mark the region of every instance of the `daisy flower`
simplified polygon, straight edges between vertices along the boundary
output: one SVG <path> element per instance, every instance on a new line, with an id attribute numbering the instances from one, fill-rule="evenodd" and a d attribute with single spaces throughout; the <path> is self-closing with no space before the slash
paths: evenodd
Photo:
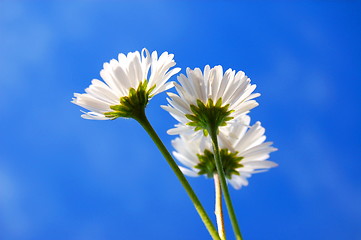
<path id="1" fill-rule="evenodd" d="M 273 142 L 266 142 L 265 129 L 262 127 L 260 122 L 256 122 L 253 126 L 249 127 L 250 121 L 250 117 L 247 115 L 232 123 L 227 125 L 219 136 L 220 155 L 224 172 L 227 180 L 235 189 L 239 189 L 243 186 L 248 186 L 248 179 L 252 174 L 266 171 L 270 168 L 278 166 L 277 164 L 268 160 L 269 154 L 277 149 L 271 146 Z M 177 160 L 186 167 L 179 166 L 181 170 L 185 175 L 194 177 L 204 175 L 211 179 L 217 173 L 212 146 L 212 142 L 210 138 L 202 135 L 195 136 L 186 135 L 182 135 L 171 142 L 176 151 L 173 154 Z"/>
<path id="2" fill-rule="evenodd" d="M 219 127 L 226 126 L 228 121 L 233 121 L 245 114 L 251 109 L 259 105 L 254 99 L 261 94 L 251 92 L 255 91 L 256 85 L 250 85 L 250 79 L 242 72 L 229 69 L 224 73 L 222 66 L 216 66 L 212 68 L 208 65 L 206 65 L 203 72 L 198 67 L 193 70 L 189 68 L 186 69 L 187 76 L 181 74 L 178 78 L 179 84 L 175 84 L 178 95 L 172 93 L 168 93 L 169 98 L 168 100 L 169 106 L 161 106 L 166 110 L 180 123 L 176 125 L 174 129 L 171 129 L 167 132 L 172 135 L 183 133 L 188 130 L 195 131 L 202 130 L 205 136 L 211 130 L 218 130 Z"/>
<path id="3" fill-rule="evenodd" d="M 153 96 L 172 87 L 174 83 L 166 81 L 171 77 L 180 71 L 180 68 L 169 69 L 177 64 L 173 59 L 174 55 L 166 52 L 162 53 L 158 58 L 157 52 L 153 51 L 151 55 L 148 50 L 144 48 L 140 54 L 138 51 L 129 53 L 126 55 L 119 53 L 118 60 L 113 59 L 108 63 L 104 63 L 103 68 L 100 72 L 103 81 L 96 79 L 92 80 L 91 85 L 86 89 L 84 94 L 75 93 L 72 102 L 84 108 L 89 110 L 89 112 L 83 112 L 82 117 L 86 119 L 103 120 L 114 119 L 120 117 L 132 118 L 137 111 L 145 108 L 148 102 Z"/>

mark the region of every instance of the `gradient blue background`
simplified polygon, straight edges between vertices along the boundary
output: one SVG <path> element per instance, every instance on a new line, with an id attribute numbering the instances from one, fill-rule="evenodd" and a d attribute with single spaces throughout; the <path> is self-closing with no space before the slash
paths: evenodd
<path id="1" fill-rule="evenodd" d="M 47 240 L 160 239 L 189 240 L 210 239 L 185 192 L 149 138 L 134 120 L 91 121 L 80 118 L 80 108 L 70 103 L 73 92 L 83 92 L 93 78 L 97 78 L 104 62 L 116 57 L 119 52 L 125 53 L 143 49 L 174 52 L 177 63 L 181 68 L 220 64 L 227 68 L 245 71 L 258 86 L 260 106 L 251 112 L 252 121 L 260 120 L 266 128 L 268 139 L 274 142 L 279 151 L 272 154 L 271 159 L 279 164 L 279 168 L 251 177 L 249 186 L 237 191 L 231 191 L 243 234 L 246 240 L 274 239 L 278 240 L 361 239 L 361 143 L 360 138 L 361 6 L 360 1 L 171 1 L 158 2 L 74 1 L 0 1 L 0 240 Z M 153 99 L 147 109 L 150 120 L 169 149 L 171 138 L 165 133 L 176 121 L 158 106 L 166 103 L 164 93 Z M 213 181 L 197 178 L 190 181 L 210 214 L 213 210 Z M 229 222 L 227 222 L 228 235 L 233 239 Z"/>

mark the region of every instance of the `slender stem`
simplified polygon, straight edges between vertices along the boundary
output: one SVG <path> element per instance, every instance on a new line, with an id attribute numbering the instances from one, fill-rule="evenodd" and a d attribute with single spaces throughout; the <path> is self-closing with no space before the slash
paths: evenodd
<path id="1" fill-rule="evenodd" d="M 220 183 L 218 174 L 214 174 L 213 179 L 214 177 L 215 191 L 215 213 L 217 222 L 218 232 L 222 240 L 225 240 L 226 238 L 224 223 L 224 219 L 222 205 L 222 195 Z"/>
<path id="2" fill-rule="evenodd" d="M 212 129 L 209 132 L 212 140 L 215 159 L 216 166 L 220 181 L 222 190 L 226 204 L 228 212 L 231 222 L 234 233 L 237 240 L 243 240 L 240 230 L 234 210 L 226 181 L 224 172 L 222 164 L 220 157 L 220 155 L 217 136 L 217 129 Z"/>
<path id="3" fill-rule="evenodd" d="M 173 171 L 176 175 L 188 194 L 196 209 L 205 226 L 210 234 L 214 240 L 220 240 L 219 236 L 216 229 L 213 224 L 192 188 L 174 160 L 155 131 L 149 122 L 145 114 L 144 110 L 138 114 L 133 118 L 139 122 L 152 139 L 168 163 Z"/>

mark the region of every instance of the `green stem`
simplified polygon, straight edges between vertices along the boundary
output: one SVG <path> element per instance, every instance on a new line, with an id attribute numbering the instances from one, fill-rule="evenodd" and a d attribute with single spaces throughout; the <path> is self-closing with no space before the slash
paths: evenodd
<path id="1" fill-rule="evenodd" d="M 202 205 L 192 188 L 174 160 L 155 131 L 149 122 L 145 114 L 145 111 L 143 110 L 133 117 L 133 118 L 139 122 L 152 139 L 174 172 L 185 189 L 193 203 L 198 213 L 209 233 L 214 240 L 220 240 L 219 236 L 216 229 L 210 219 Z"/>
<path id="2" fill-rule="evenodd" d="M 240 230 L 234 210 L 226 181 L 224 172 L 222 164 L 220 157 L 220 155 L 217 136 L 217 129 L 210 129 L 210 131 L 209 132 L 212 140 L 215 159 L 216 166 L 218 175 L 220 180 L 222 190 L 226 204 L 228 212 L 231 222 L 234 233 L 237 240 L 243 240 Z"/>

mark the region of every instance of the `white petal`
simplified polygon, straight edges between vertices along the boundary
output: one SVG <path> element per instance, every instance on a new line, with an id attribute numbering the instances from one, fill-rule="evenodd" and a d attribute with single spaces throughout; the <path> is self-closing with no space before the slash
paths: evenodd
<path id="1" fill-rule="evenodd" d="M 270 168 L 278 166 L 277 164 L 271 161 L 254 161 L 250 162 L 244 163 L 245 166 L 257 169 L 263 169 Z"/>
<path id="2" fill-rule="evenodd" d="M 192 168 L 198 163 L 192 159 L 188 158 L 187 158 L 183 155 L 177 152 L 173 151 L 172 153 L 176 159 L 182 163 L 184 165 L 190 168 Z"/>
<path id="3" fill-rule="evenodd" d="M 233 187 L 237 190 L 241 188 L 243 186 L 247 186 L 248 184 L 248 183 L 247 179 L 241 176 L 235 175 L 234 176 L 233 174 L 232 179 L 228 180 L 228 181 L 232 186 Z"/>
<path id="4" fill-rule="evenodd" d="M 184 175 L 191 177 L 197 177 L 199 176 L 198 173 L 197 173 L 193 171 L 188 169 L 181 166 L 179 166 L 179 168 L 182 172 Z"/>

